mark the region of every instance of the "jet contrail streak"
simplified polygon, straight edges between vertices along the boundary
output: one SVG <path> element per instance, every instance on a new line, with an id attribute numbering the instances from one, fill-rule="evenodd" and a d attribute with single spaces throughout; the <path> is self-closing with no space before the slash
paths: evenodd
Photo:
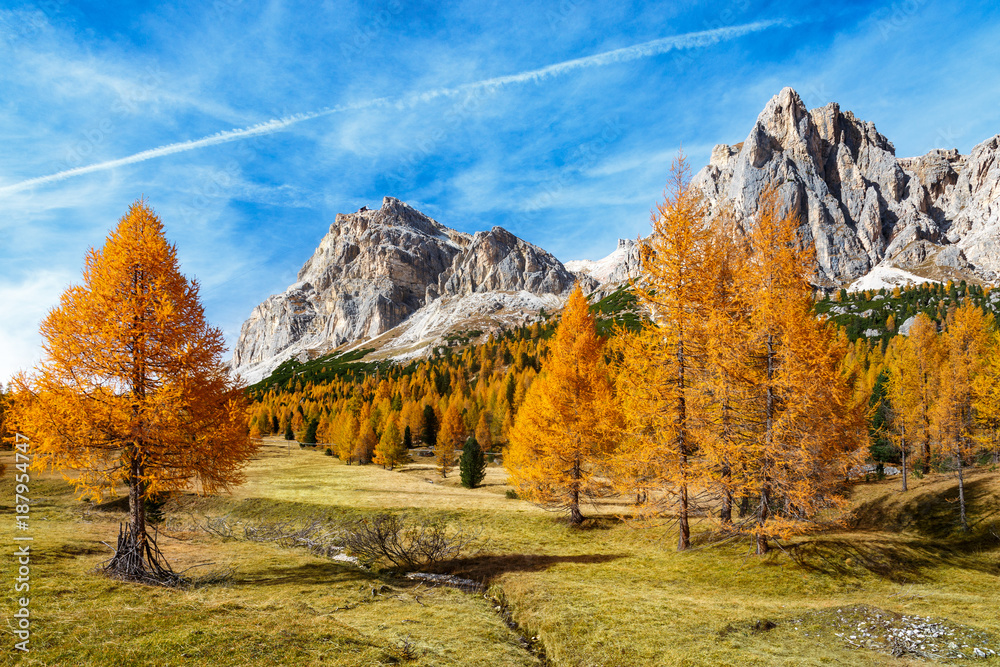
<path id="1" fill-rule="evenodd" d="M 270 120 L 244 128 L 223 131 L 200 139 L 178 142 L 139 152 L 126 157 L 74 168 L 0 187 L 0 194 L 12 193 L 35 186 L 59 181 L 81 175 L 107 170 L 164 156 L 281 131 L 302 122 L 341 113 L 376 108 L 391 108 L 406 109 L 440 98 L 478 92 L 492 92 L 510 85 L 542 81 L 577 70 L 638 60 L 673 51 L 705 47 L 777 26 L 791 26 L 789 22 L 781 20 L 768 20 L 671 36 L 623 48 L 574 59 L 519 73 L 495 77 L 454 87 L 441 88 L 397 98 L 378 98 L 353 104 L 341 105 Z"/>

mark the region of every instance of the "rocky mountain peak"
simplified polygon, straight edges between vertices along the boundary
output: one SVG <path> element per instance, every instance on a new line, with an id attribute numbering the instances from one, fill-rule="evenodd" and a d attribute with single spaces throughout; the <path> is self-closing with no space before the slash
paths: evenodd
<path id="1" fill-rule="evenodd" d="M 411 319 L 414 314 L 448 296 L 447 313 L 439 305 L 429 325 L 426 317 L 420 319 L 422 330 L 416 338 L 436 335 L 435 322 L 449 325 L 466 306 L 456 301 L 467 295 L 489 292 L 512 297 L 479 302 L 474 306 L 481 317 L 502 310 L 510 317 L 527 318 L 532 307 L 552 307 L 577 279 L 554 256 L 499 227 L 470 235 L 450 229 L 396 198 L 386 197 L 378 210 L 363 207 L 355 213 L 337 214 L 326 235 L 298 273 L 298 281 L 281 294 L 272 296 L 255 308 L 241 330 L 232 361 L 233 368 L 251 380 L 260 379 L 287 357 L 322 353 L 347 343 L 378 337 Z"/>
<path id="2" fill-rule="evenodd" d="M 489 291 L 514 292 L 523 290 L 536 294 L 562 294 L 573 286 L 576 276 L 565 268 L 562 263 L 546 251 L 517 237 L 502 227 L 496 226 L 490 230 L 475 233 L 471 241 L 456 257 L 451 268 L 440 277 L 436 292 L 440 295 L 460 295 Z"/>
<path id="3" fill-rule="evenodd" d="M 998 152 L 996 146 L 978 145 L 967 160 L 954 151 L 935 151 L 921 158 L 897 159 L 894 145 L 871 124 L 834 103 L 809 111 L 793 88 L 784 88 L 768 102 L 745 140 L 739 144 L 715 146 L 709 164 L 692 180 L 703 192 L 713 214 L 728 206 L 742 219 L 752 220 L 764 189 L 772 185 L 778 192 L 783 209 L 800 215 L 800 237 L 815 246 L 820 270 L 814 278 L 819 285 L 835 286 L 850 283 L 884 262 L 911 269 L 924 262 L 935 263 L 944 243 L 958 244 L 942 256 L 942 270 L 988 278 L 1000 268 L 1000 259 L 970 265 L 971 257 L 986 258 L 979 242 L 958 241 L 961 229 L 967 232 L 989 220 L 993 210 L 989 206 L 964 213 L 960 202 L 984 196 L 992 202 L 998 195 L 989 193 L 989 184 L 997 182 L 989 167 Z M 978 181 L 971 174 L 986 172 Z M 969 171 L 971 162 L 981 165 Z"/>

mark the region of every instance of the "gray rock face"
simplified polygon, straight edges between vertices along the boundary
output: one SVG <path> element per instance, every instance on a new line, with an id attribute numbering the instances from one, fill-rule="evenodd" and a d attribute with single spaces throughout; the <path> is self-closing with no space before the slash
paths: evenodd
<path id="1" fill-rule="evenodd" d="M 438 299 L 487 292 L 530 293 L 536 295 L 564 295 L 577 279 L 554 256 L 499 227 L 470 236 L 444 226 L 394 198 L 386 197 L 380 210 L 362 209 L 354 214 L 338 214 L 328 233 L 298 274 L 298 282 L 257 306 L 243 325 L 233 356 L 232 368 L 252 381 L 265 375 L 282 360 L 311 351 L 326 351 L 346 343 L 380 336 Z M 596 286 L 596 281 L 585 277 L 585 288 Z"/>
<path id="2" fill-rule="evenodd" d="M 766 186 L 776 186 L 783 210 L 798 213 L 802 222 L 800 237 L 815 246 L 819 267 L 816 283 L 827 286 L 844 285 L 862 276 L 876 265 L 887 264 L 906 269 L 927 269 L 927 264 L 989 281 L 1000 264 L 1000 135 L 975 147 L 967 158 L 954 151 L 935 151 L 918 158 L 896 159 L 894 146 L 870 124 L 832 104 L 808 111 L 795 91 L 786 87 L 767 104 L 744 143 L 715 146 L 709 164 L 696 175 L 692 182 L 704 192 L 712 213 L 730 205 L 741 219 L 752 219 Z"/>
<path id="3" fill-rule="evenodd" d="M 515 236 L 501 227 L 495 227 L 489 231 L 476 233 L 467 247 L 456 256 L 451 267 L 440 276 L 437 287 L 428 289 L 428 300 L 444 295 L 461 296 L 477 292 L 500 291 L 508 292 L 527 291 L 536 294 L 561 294 L 572 288 L 578 278 L 565 268 L 562 263 L 548 252 Z M 596 280 L 581 277 L 585 289 L 596 287 Z"/>
<path id="4" fill-rule="evenodd" d="M 468 235 L 449 229 L 394 198 L 386 197 L 380 210 L 362 209 L 354 214 L 339 214 L 313 255 L 299 271 L 298 281 L 282 294 L 272 296 L 255 308 L 243 326 L 234 352 L 233 366 L 237 369 L 275 357 L 294 344 L 301 349 L 315 347 L 332 348 L 347 342 L 378 335 L 398 324 L 424 304 L 428 285 L 434 284 L 471 239 Z"/>
<path id="5" fill-rule="evenodd" d="M 582 260 L 567 262 L 566 267 L 580 277 L 585 290 L 591 292 L 592 301 L 602 299 L 641 275 L 641 244 L 633 240 L 619 238 L 617 248 L 607 257 L 596 261 Z M 588 278 L 596 283 L 598 288 L 590 290 Z"/>

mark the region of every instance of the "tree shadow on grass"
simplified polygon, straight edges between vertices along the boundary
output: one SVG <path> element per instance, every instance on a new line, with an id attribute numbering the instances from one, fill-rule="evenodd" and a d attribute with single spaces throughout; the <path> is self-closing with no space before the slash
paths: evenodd
<path id="1" fill-rule="evenodd" d="M 959 530 L 957 481 L 943 489 L 915 493 L 910 498 L 883 497 L 861 505 L 854 513 L 849 528 L 857 535 L 820 537 L 784 546 L 797 564 L 807 569 L 831 575 L 855 574 L 858 567 L 895 583 L 913 583 L 930 580 L 933 569 L 944 565 L 994 575 L 1000 574 L 1000 566 L 981 554 L 1000 551 L 1000 533 L 997 528 L 1000 507 L 984 478 L 967 482 L 965 489 L 971 529 L 967 534 Z M 882 537 L 886 533 L 897 533 L 897 538 Z"/>
<path id="2" fill-rule="evenodd" d="M 534 554 L 503 554 L 501 555 L 488 555 L 455 559 L 436 564 L 431 570 L 435 572 L 449 574 L 483 583 L 487 586 L 498 577 L 504 574 L 514 572 L 538 572 L 546 570 L 554 565 L 565 564 L 591 565 L 605 563 L 627 557 L 623 554 L 592 554 L 563 556 Z"/>
<path id="3" fill-rule="evenodd" d="M 291 584 L 331 584 L 349 582 L 371 581 L 373 575 L 354 566 L 333 562 L 317 562 L 288 567 L 275 567 L 249 572 L 237 570 L 228 583 L 233 586 L 277 586 Z"/>
<path id="4" fill-rule="evenodd" d="M 853 513 L 850 525 L 853 530 L 868 531 L 910 532 L 935 540 L 952 540 L 959 532 L 958 482 L 956 478 L 943 489 L 911 492 L 906 496 L 895 495 L 882 497 L 860 505 Z M 1000 518 L 1000 505 L 985 476 L 965 483 L 965 494 L 970 523 L 974 529 L 977 524 L 989 523 Z"/>

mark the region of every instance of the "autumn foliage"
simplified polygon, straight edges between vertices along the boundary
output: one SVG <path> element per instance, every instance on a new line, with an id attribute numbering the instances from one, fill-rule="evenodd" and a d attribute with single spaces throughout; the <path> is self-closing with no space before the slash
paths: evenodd
<path id="1" fill-rule="evenodd" d="M 582 522 L 587 499 L 610 492 L 633 502 L 629 515 L 678 522 L 677 548 L 691 545 L 694 517 L 711 517 L 719 535 L 743 535 L 763 554 L 776 542 L 835 521 L 868 450 L 867 412 L 875 403 L 888 417 L 879 435 L 901 451 L 903 471 L 947 466 L 959 472 L 986 449 L 1000 460 L 1000 339 L 982 310 L 940 310 L 942 331 L 923 313 L 903 327 L 902 316 L 889 324 L 895 336 L 888 344 L 860 339 L 816 313 L 815 259 L 797 217 L 782 207 L 795 197 L 771 189 L 756 203 L 753 215 L 705 209 L 681 157 L 652 218 L 653 234 L 642 242 L 642 271 L 631 287 L 640 326 L 614 330 L 608 341 L 598 336 L 596 309 L 577 289 L 558 318 L 484 336 L 472 347 L 439 349 L 428 359 L 315 381 L 305 374 L 255 388 L 249 418 L 253 431 L 266 434 L 318 422 L 318 437 L 347 462 L 394 464 L 386 453 L 404 432 L 413 444 L 433 447 L 438 473 L 448 475 L 460 444 L 473 434 L 483 449 L 500 453 L 519 496 L 542 506 L 565 511 L 574 524 Z M 872 402 L 872 388 L 882 373 L 885 399 Z M 854 298 L 837 290 L 840 303 Z"/>
<path id="2" fill-rule="evenodd" d="M 567 510 L 572 524 L 580 524 L 583 519 L 581 504 L 585 499 L 600 494 L 605 484 L 597 474 L 613 446 L 616 421 L 612 388 L 601 339 L 597 335 L 587 301 L 578 284 L 570 296 L 555 334 L 543 373 L 534 381 L 526 395 L 511 432 L 505 463 L 513 485 L 521 496 L 545 506 Z"/>
<path id="3" fill-rule="evenodd" d="M 860 449 L 860 411 L 853 401 L 852 380 L 841 371 L 844 348 L 833 328 L 820 323 L 812 311 L 809 277 L 814 261 L 797 240 L 798 219 L 781 213 L 777 192 L 769 191 L 760 202 L 758 215 L 742 228 L 724 211 L 710 219 L 697 192 L 690 185 L 683 156 L 675 164 L 665 199 L 653 214 L 653 235 L 645 244 L 642 275 L 633 288 L 650 315 L 639 334 L 621 334 L 618 345 L 617 394 L 626 426 L 613 467 L 619 489 L 635 493 L 639 511 L 660 513 L 668 504 L 679 519 L 678 550 L 689 547 L 690 492 L 693 487 L 704 493 L 703 506 L 716 506 L 724 530 L 752 535 L 761 554 L 768 549 L 769 539 L 786 537 L 807 527 L 821 512 L 843 502 L 837 488 Z M 740 505 L 740 517 L 733 519 L 733 503 Z"/>
<path id="4" fill-rule="evenodd" d="M 142 555 L 146 548 L 145 502 L 194 483 L 203 494 L 222 491 L 243 480 L 239 469 L 255 449 L 246 429 L 246 401 L 242 389 L 229 378 L 220 363 L 224 349 L 222 332 L 206 323 L 196 282 L 187 280 L 179 271 L 176 248 L 165 240 L 161 222 L 144 201 L 135 202 L 102 247 L 87 253 L 82 283 L 69 287 L 41 325 L 44 359 L 33 372 L 15 377 L 14 418 L 19 429 L 31 438 L 36 465 L 73 471 L 71 479 L 80 493 L 100 498 L 124 482 L 129 491 L 131 549 Z"/>

